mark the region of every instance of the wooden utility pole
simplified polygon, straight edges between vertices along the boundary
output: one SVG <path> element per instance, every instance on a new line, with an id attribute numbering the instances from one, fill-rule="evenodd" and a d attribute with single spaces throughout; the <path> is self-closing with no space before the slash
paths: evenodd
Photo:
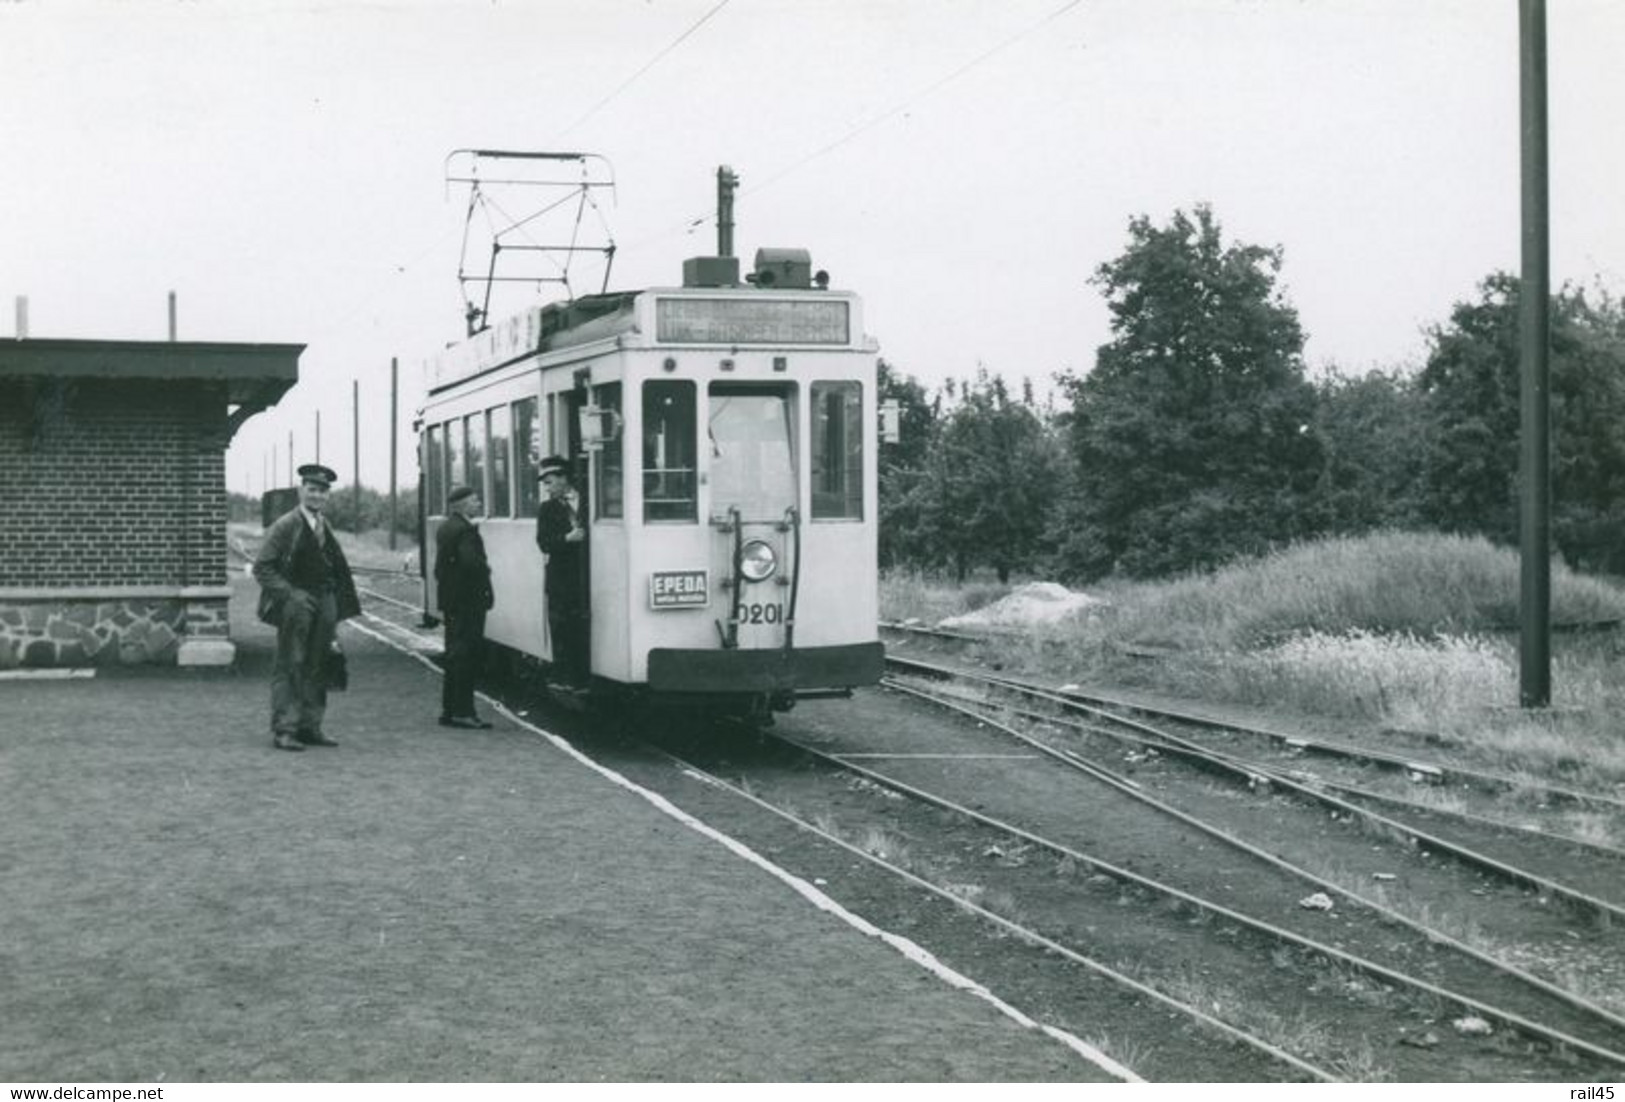
<path id="1" fill-rule="evenodd" d="M 1521 272 L 1519 302 L 1521 402 L 1521 467 L 1520 702 L 1526 708 L 1546 707 L 1550 702 L 1550 570 L 1549 235 L 1545 0 L 1520 0 L 1521 234 Z"/>

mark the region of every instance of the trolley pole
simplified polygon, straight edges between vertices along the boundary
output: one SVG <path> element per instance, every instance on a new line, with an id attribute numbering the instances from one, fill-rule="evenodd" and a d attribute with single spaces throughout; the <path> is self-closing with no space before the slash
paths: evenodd
<path id="1" fill-rule="evenodd" d="M 389 429 L 390 451 L 389 480 L 389 521 L 388 546 L 391 551 L 396 549 L 397 529 L 397 501 L 398 403 L 398 358 L 391 357 L 391 383 Z"/>
<path id="2" fill-rule="evenodd" d="M 1525 708 L 1547 707 L 1550 702 L 1550 577 L 1549 262 L 1546 37 L 1545 0 L 1520 0 L 1521 240 L 1521 274 L 1519 304 L 1521 403 L 1521 467 L 1520 703 Z"/>

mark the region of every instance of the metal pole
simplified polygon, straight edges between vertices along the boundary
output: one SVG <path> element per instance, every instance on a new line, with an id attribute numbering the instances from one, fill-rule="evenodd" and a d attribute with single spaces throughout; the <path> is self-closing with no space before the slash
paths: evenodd
<path id="1" fill-rule="evenodd" d="M 168 340 L 174 343 L 177 339 L 177 299 L 176 292 L 172 290 L 168 294 Z"/>
<path id="2" fill-rule="evenodd" d="M 738 177 L 729 166 L 719 166 L 717 171 L 718 187 L 718 257 L 733 257 L 733 205 L 734 191 L 738 183 Z"/>
<path id="3" fill-rule="evenodd" d="M 1521 272 L 1519 310 L 1521 401 L 1521 472 L 1520 701 L 1525 708 L 1546 707 L 1550 702 L 1550 563 L 1549 268 L 1546 40 L 1545 0 L 1520 0 L 1521 224 Z"/>
<path id="4" fill-rule="evenodd" d="M 314 430 L 315 434 L 315 462 L 320 463 L 321 459 L 321 412 L 319 408 L 315 412 L 315 426 Z"/>
<path id="5" fill-rule="evenodd" d="M 296 486 L 299 484 L 295 480 L 294 437 L 293 431 L 290 429 L 288 435 L 288 486 Z"/>
<path id="6" fill-rule="evenodd" d="M 389 521 L 388 546 L 391 551 L 396 550 L 397 504 L 398 401 L 398 359 L 392 356 L 391 363 L 391 384 L 389 429 L 390 451 L 389 484 Z"/>
<path id="7" fill-rule="evenodd" d="M 352 380 L 353 429 L 353 474 L 355 513 L 355 530 L 358 534 L 362 531 L 361 484 L 359 476 L 359 442 L 360 438 L 359 425 L 359 380 Z"/>

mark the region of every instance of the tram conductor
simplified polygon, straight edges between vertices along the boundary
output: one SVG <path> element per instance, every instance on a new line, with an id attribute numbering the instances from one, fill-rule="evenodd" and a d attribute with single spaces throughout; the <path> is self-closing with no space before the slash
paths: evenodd
<path id="1" fill-rule="evenodd" d="M 437 584 L 437 599 L 445 627 L 445 647 L 442 709 L 439 723 L 443 726 L 470 729 L 487 729 L 493 725 L 475 714 L 474 689 L 483 658 L 486 615 L 494 605 L 491 570 L 476 519 L 482 511 L 481 497 L 472 487 L 462 486 L 453 489 L 448 496 L 449 515 L 436 532 L 436 558 L 434 571 Z"/>
<path id="2" fill-rule="evenodd" d="M 544 589 L 555 670 L 561 683 L 572 689 L 586 688 L 588 677 L 588 625 L 589 609 L 586 584 L 585 525 L 583 501 L 569 481 L 569 465 L 564 458 L 554 455 L 542 460 L 537 471 L 545 496 L 538 508 L 536 542 L 546 559 Z"/>
<path id="3" fill-rule="evenodd" d="M 251 572 L 261 587 L 258 618 L 277 627 L 277 644 L 271 684 L 271 723 L 274 748 L 301 752 L 307 745 L 338 746 L 337 741 L 323 732 L 327 693 L 326 661 L 334 646 L 337 623 L 360 614 L 360 603 L 346 556 L 322 513 L 337 475 L 332 469 L 315 463 L 299 466 L 299 505 L 275 521 L 267 532 Z"/>

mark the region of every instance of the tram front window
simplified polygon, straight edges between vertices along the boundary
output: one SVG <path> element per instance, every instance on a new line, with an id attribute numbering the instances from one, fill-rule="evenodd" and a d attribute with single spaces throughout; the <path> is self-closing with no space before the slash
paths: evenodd
<path id="1" fill-rule="evenodd" d="M 730 508 L 737 508 L 743 520 L 778 520 L 797 501 L 793 453 L 791 392 L 788 387 L 715 384 L 710 389 L 708 440 L 712 513 L 724 517 Z"/>
<path id="2" fill-rule="evenodd" d="M 642 467 L 645 521 L 697 521 L 695 445 L 695 383 L 687 380 L 647 381 L 643 387 L 643 409 Z"/>

